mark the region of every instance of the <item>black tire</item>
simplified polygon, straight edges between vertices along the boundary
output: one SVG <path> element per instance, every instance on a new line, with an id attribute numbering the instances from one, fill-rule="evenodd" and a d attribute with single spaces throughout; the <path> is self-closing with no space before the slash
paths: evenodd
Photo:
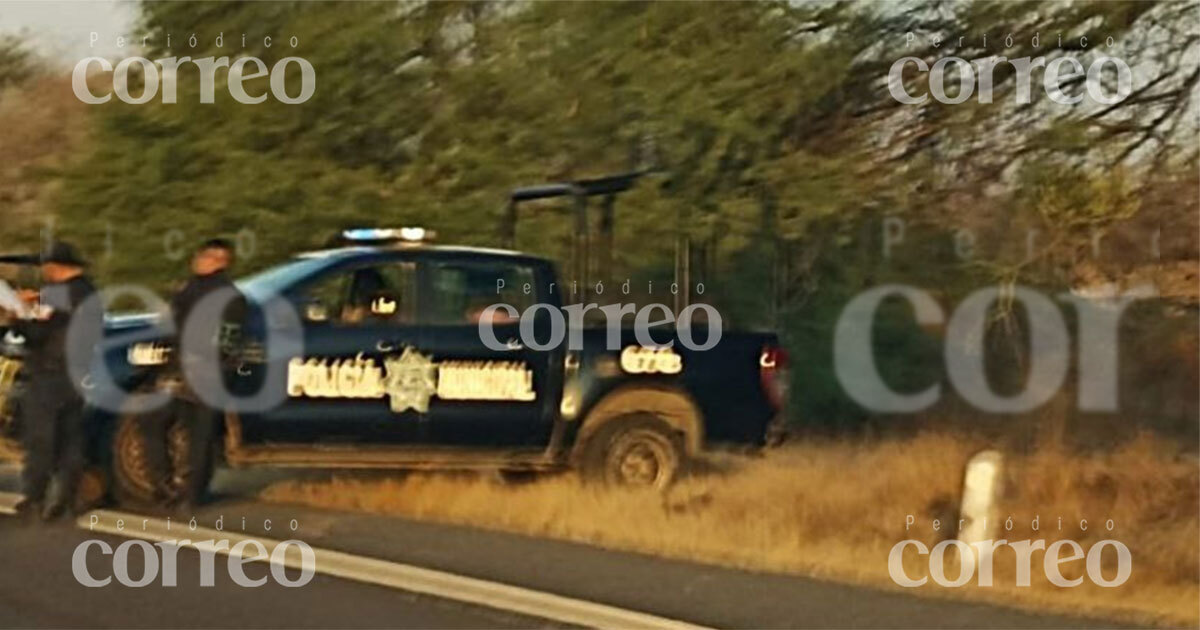
<path id="1" fill-rule="evenodd" d="M 667 423 L 648 413 L 633 413 L 609 419 L 584 445 L 579 470 L 585 480 L 610 486 L 664 490 L 674 481 L 682 466 L 683 450 L 680 437 Z"/>
<path id="2" fill-rule="evenodd" d="M 145 455 L 146 441 L 137 415 L 123 414 L 118 420 L 113 439 L 112 478 L 115 498 L 120 504 L 149 505 L 155 502 L 153 483 Z M 168 432 L 168 456 L 172 466 L 173 473 L 170 482 L 171 499 L 181 495 L 188 470 L 188 433 L 182 424 L 174 422 Z M 212 469 L 211 465 L 207 467 L 210 477 Z"/>

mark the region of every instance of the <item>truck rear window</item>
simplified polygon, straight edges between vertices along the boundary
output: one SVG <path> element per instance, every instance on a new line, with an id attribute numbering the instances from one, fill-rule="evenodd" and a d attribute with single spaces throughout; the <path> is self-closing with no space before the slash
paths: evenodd
<path id="1" fill-rule="evenodd" d="M 483 310 L 490 305 L 500 303 L 509 304 L 520 313 L 536 301 L 536 293 L 534 269 L 528 265 L 513 263 L 448 261 L 427 263 L 431 292 L 428 311 L 431 324 L 476 324 Z"/>

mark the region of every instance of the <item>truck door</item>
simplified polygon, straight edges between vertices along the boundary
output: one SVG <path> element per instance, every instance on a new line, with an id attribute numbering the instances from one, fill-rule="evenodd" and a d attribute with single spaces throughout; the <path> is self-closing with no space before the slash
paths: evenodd
<path id="1" fill-rule="evenodd" d="M 539 282 L 551 282 L 537 266 L 523 260 L 452 258 L 423 259 L 421 267 L 422 325 L 421 346 L 437 364 L 439 376 L 436 396 L 431 400 L 427 416 L 429 440 L 435 444 L 486 447 L 545 446 L 549 440 L 561 396 L 562 349 L 535 351 L 521 342 L 519 315 L 537 300 Z M 500 310 L 491 319 L 496 340 L 505 345 L 503 349 L 488 348 L 481 337 L 479 322 L 487 306 L 499 303 L 511 305 L 519 317 L 510 317 Z M 539 341 L 545 343 L 550 336 L 548 313 L 543 309 L 536 327 Z"/>
<path id="2" fill-rule="evenodd" d="M 377 443 L 410 443 L 419 441 L 421 408 L 390 397 L 389 365 L 419 343 L 416 316 L 416 268 L 413 262 L 394 260 L 344 266 L 325 272 L 289 292 L 287 296 L 301 316 L 304 356 L 277 357 L 271 361 L 277 364 L 265 386 L 281 393 L 285 402 L 271 410 L 244 419 L 247 440 L 298 443 L 327 442 Z"/>

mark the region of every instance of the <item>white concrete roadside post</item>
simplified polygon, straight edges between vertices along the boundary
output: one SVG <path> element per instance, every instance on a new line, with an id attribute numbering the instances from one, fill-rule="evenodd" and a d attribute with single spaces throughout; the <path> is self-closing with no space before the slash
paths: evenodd
<path id="1" fill-rule="evenodd" d="M 996 505 L 1002 489 L 1002 470 L 1003 458 L 1000 452 L 995 450 L 984 450 L 974 455 L 967 463 L 964 479 L 960 514 L 963 524 L 958 533 L 958 539 L 968 544 L 994 539 L 1000 519 L 996 511 Z"/>

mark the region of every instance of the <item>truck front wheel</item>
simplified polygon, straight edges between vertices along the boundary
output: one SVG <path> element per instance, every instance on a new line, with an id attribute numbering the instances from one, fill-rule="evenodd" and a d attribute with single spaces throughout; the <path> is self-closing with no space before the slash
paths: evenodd
<path id="1" fill-rule="evenodd" d="M 146 456 L 147 441 L 138 415 L 126 413 L 119 418 L 113 442 L 113 475 L 115 495 L 119 503 L 146 505 L 153 503 L 155 498 L 154 483 Z M 177 497 L 182 490 L 184 478 L 187 473 L 188 433 L 181 423 L 173 422 L 167 433 L 167 451 L 174 473 L 170 478 L 171 491 Z"/>
<path id="2" fill-rule="evenodd" d="M 649 413 L 634 413 L 610 419 L 587 441 L 580 464 L 581 472 L 586 480 L 614 486 L 649 488 L 662 491 L 671 484 L 680 469 L 683 451 L 680 438 L 667 423 Z"/>

